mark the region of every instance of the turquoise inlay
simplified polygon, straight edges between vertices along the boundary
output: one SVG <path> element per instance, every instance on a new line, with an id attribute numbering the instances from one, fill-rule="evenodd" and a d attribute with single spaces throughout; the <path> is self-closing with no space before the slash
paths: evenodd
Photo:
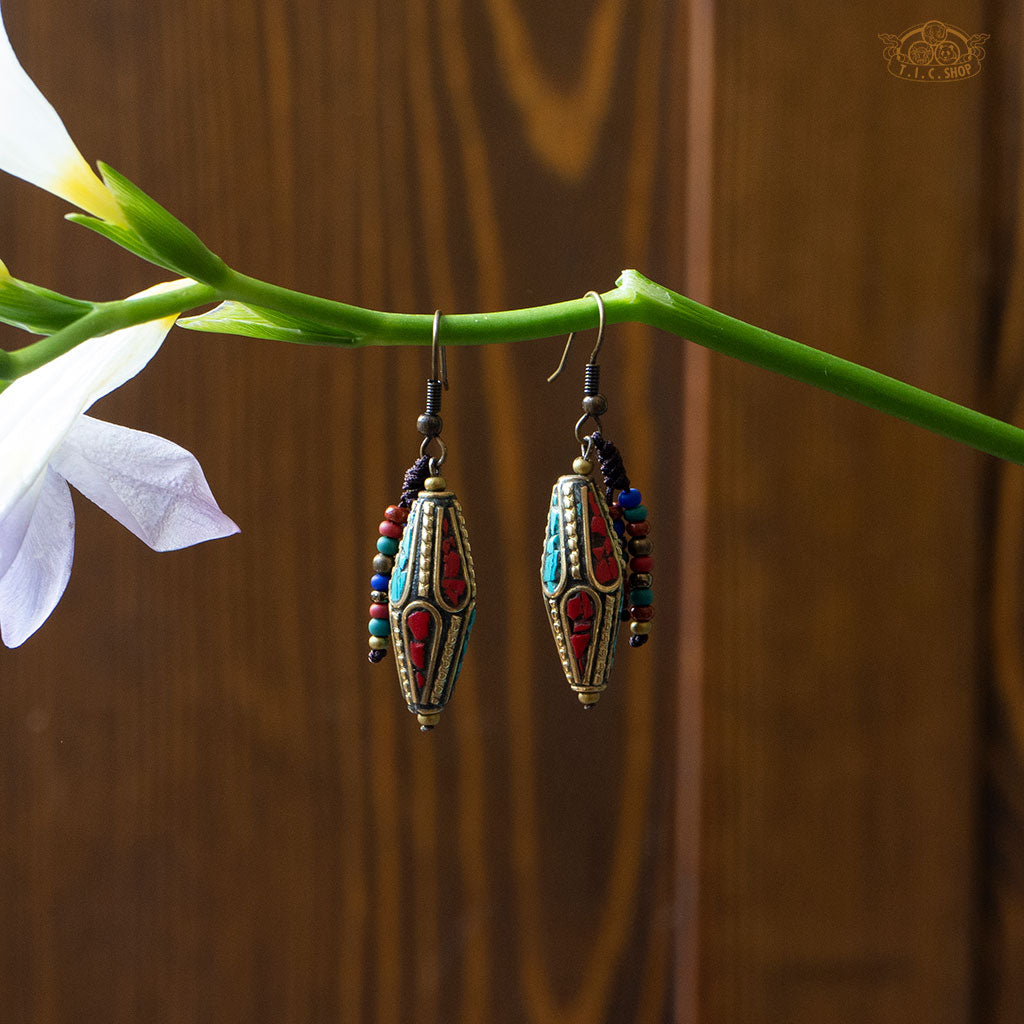
<path id="1" fill-rule="evenodd" d="M 466 631 L 458 661 L 452 679 L 452 684 L 453 688 L 461 670 L 463 661 L 468 646 L 469 638 L 475 621 L 476 611 L 475 606 L 471 613 L 467 624 Z"/>
<path id="2" fill-rule="evenodd" d="M 560 575 L 560 512 L 558 487 L 553 492 L 544 549 L 543 572 L 543 581 L 546 592 L 551 595 L 555 593 Z"/>
<path id="3" fill-rule="evenodd" d="M 415 519 L 411 517 L 402 535 L 398 554 L 391 578 L 390 591 L 390 602 L 397 602 L 404 592 L 409 569 L 410 554 L 412 543 L 412 537 L 418 524 Z"/>
<path id="4" fill-rule="evenodd" d="M 620 590 L 615 606 L 611 639 L 605 674 L 605 681 L 607 681 L 611 671 L 616 653 L 619 630 L 620 616 L 623 605 L 623 590 Z"/>

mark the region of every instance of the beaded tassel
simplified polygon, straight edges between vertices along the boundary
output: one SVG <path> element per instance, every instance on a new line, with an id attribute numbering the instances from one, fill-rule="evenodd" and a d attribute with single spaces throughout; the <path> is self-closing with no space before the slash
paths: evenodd
<path id="1" fill-rule="evenodd" d="M 598 453 L 614 528 L 623 546 L 624 557 L 628 564 L 627 594 L 621 618 L 630 622 L 630 646 L 635 648 L 647 643 L 654 615 L 653 604 L 652 543 L 649 538 L 650 525 L 647 510 L 640 491 L 631 487 L 623 466 L 621 456 L 614 444 L 595 432 L 592 436 L 594 448 Z"/>
<path id="2" fill-rule="evenodd" d="M 388 506 L 379 528 L 380 537 L 377 542 L 377 553 L 373 561 L 373 573 L 370 583 L 369 662 L 378 663 L 385 657 L 390 644 L 389 589 L 394 562 L 409 514 L 413 502 L 422 488 L 429 472 L 429 459 L 423 455 L 406 471 L 402 496 L 398 504 Z"/>

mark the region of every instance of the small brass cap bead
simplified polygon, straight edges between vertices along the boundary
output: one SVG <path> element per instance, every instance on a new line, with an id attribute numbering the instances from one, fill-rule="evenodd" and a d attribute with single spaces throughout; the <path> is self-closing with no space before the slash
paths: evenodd
<path id="1" fill-rule="evenodd" d="M 652 629 L 652 622 L 642 622 L 634 621 L 630 623 L 630 632 L 633 636 L 637 636 L 649 634 Z"/>
<path id="2" fill-rule="evenodd" d="M 592 463 L 588 460 L 578 456 L 573 463 L 573 472 L 582 476 L 588 476 L 592 473 L 593 467 Z"/>
<path id="3" fill-rule="evenodd" d="M 592 708 L 600 700 L 601 692 L 577 692 L 578 701 L 588 709 Z"/>
<path id="4" fill-rule="evenodd" d="M 431 476 L 426 479 L 424 487 L 427 491 L 438 492 L 447 490 L 447 484 L 445 478 L 438 476 Z"/>
<path id="5" fill-rule="evenodd" d="M 597 417 L 602 415 L 606 412 L 608 407 L 607 400 L 604 395 L 600 394 L 594 395 L 585 395 L 582 401 L 582 408 L 585 413 L 591 416 Z"/>
<path id="6" fill-rule="evenodd" d="M 417 720 L 419 723 L 422 731 L 428 731 L 434 728 L 438 723 L 441 716 L 441 712 L 434 712 L 432 713 L 421 713 L 417 714 Z"/>

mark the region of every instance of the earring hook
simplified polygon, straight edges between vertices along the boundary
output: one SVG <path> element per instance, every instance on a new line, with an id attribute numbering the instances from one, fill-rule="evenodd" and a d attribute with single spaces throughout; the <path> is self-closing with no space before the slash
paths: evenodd
<path id="1" fill-rule="evenodd" d="M 588 361 L 588 365 L 596 363 L 596 359 L 602 344 L 605 324 L 605 310 L 603 300 L 598 292 L 591 290 L 586 293 L 584 298 L 593 296 L 598 305 L 599 316 L 598 335 L 594 348 Z M 552 382 L 559 376 L 563 369 L 573 340 L 576 332 L 571 332 L 568 337 L 559 365 L 553 374 L 547 378 L 547 382 Z"/>
<path id="2" fill-rule="evenodd" d="M 441 313 L 441 309 L 436 309 L 433 317 L 431 351 L 431 369 L 432 379 L 441 381 L 444 389 L 449 390 L 447 370 L 446 352 L 439 340 Z"/>

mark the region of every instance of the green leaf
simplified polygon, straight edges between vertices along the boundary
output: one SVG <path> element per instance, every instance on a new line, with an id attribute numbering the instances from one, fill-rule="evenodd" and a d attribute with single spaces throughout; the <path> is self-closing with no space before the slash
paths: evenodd
<path id="1" fill-rule="evenodd" d="M 315 345 L 336 345 L 354 342 L 353 335 L 334 332 L 320 324 L 261 308 L 227 300 L 207 313 L 177 320 L 177 326 L 192 330 Z"/>
<path id="2" fill-rule="evenodd" d="M 65 215 L 65 219 L 88 229 L 104 237 L 130 252 L 160 267 L 176 272 L 176 268 L 172 267 L 135 234 L 131 231 L 107 221 L 101 220 L 83 213 L 70 213 Z"/>
<path id="3" fill-rule="evenodd" d="M 204 283 L 215 284 L 222 280 L 228 271 L 225 264 L 185 225 L 128 179 L 101 161 L 99 166 L 104 182 L 116 199 L 131 227 L 139 237 L 159 258 L 164 266 L 182 275 Z"/>
<path id="4" fill-rule="evenodd" d="M 21 281 L 5 274 L 0 274 L 0 321 L 36 334 L 49 335 L 67 326 L 93 310 L 93 304 L 86 301 L 74 299 L 42 287 Z"/>

